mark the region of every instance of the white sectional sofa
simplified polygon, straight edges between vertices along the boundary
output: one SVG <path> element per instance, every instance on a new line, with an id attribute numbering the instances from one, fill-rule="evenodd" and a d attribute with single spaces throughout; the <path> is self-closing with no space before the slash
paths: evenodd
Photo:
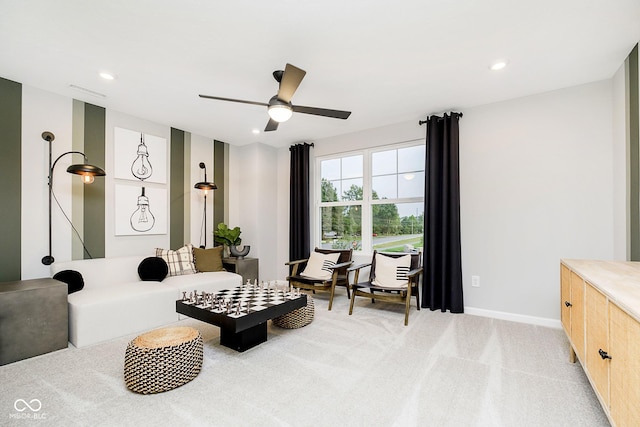
<path id="1" fill-rule="evenodd" d="M 128 256 L 123 257 L 57 262 L 51 265 L 51 275 L 64 270 L 73 270 L 81 273 L 84 281 L 84 289 L 68 295 L 69 313 L 69 340 L 75 347 L 83 347 L 125 335 L 148 330 L 177 321 L 181 318 L 175 311 L 175 301 L 182 298 L 183 292 L 203 291 L 212 292 L 236 287 L 242 285 L 242 277 L 237 274 L 223 271 L 207 272 L 178 276 L 168 276 L 162 281 L 142 281 L 138 275 L 138 265 L 147 256 Z"/>

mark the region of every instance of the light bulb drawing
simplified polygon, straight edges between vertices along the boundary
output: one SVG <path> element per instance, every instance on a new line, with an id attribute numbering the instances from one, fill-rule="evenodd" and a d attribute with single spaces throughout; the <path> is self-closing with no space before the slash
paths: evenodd
<path id="1" fill-rule="evenodd" d="M 130 222 L 131 226 L 135 231 L 144 232 L 151 230 L 155 223 L 155 218 L 149 208 L 149 200 L 147 196 L 145 196 L 145 187 L 142 187 L 142 193 L 137 199 L 137 208 L 130 217 Z"/>
<path id="2" fill-rule="evenodd" d="M 149 155 L 147 147 L 144 141 L 144 134 L 141 134 L 140 139 L 140 143 L 137 149 L 137 157 L 133 162 L 131 167 L 131 171 L 134 176 L 139 179 L 143 181 L 148 178 L 152 175 L 153 169 L 149 160 Z"/>

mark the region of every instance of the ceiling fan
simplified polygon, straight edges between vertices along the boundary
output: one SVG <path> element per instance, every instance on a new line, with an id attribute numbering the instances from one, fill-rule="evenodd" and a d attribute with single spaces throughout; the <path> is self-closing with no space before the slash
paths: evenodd
<path id="1" fill-rule="evenodd" d="M 264 130 L 265 132 L 277 130 L 279 123 L 286 121 L 292 116 L 293 112 L 308 114 L 341 119 L 347 119 L 352 112 L 346 111 L 295 105 L 291 104 L 291 99 L 307 72 L 288 63 L 287 62 L 285 70 L 277 70 L 272 73 L 279 86 L 278 93 L 271 98 L 268 103 L 250 101 L 220 97 L 199 94 L 200 98 L 205 98 L 264 106 L 268 107 L 268 113 L 270 118 Z"/>

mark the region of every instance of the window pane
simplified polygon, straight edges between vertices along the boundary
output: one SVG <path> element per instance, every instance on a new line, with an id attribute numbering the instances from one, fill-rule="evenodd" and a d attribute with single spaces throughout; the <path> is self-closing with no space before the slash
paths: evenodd
<path id="1" fill-rule="evenodd" d="M 321 202 L 329 202 L 338 201 L 338 197 L 340 186 L 340 181 L 329 181 L 322 177 L 321 184 Z"/>
<path id="2" fill-rule="evenodd" d="M 359 179 L 342 180 L 342 190 L 343 188 L 342 200 L 350 201 L 361 200 L 363 199 L 363 181 L 361 178 Z"/>
<path id="3" fill-rule="evenodd" d="M 348 178 L 363 178 L 363 155 L 358 155 L 354 156 L 346 157 L 342 158 L 342 167 L 341 176 L 343 179 Z"/>
<path id="4" fill-rule="evenodd" d="M 377 152 L 372 154 L 372 174 L 373 176 L 389 174 L 394 174 L 397 172 L 396 165 L 396 160 L 397 150 L 388 150 L 390 151 Z"/>
<path id="5" fill-rule="evenodd" d="M 329 180 L 335 180 L 340 179 L 340 159 L 333 159 L 329 160 L 325 160 L 321 162 L 321 178 Z"/>
<path id="6" fill-rule="evenodd" d="M 356 206 L 324 207 L 321 208 L 322 227 L 321 244 L 320 246 L 325 249 L 341 249 L 352 248 L 356 250 L 361 250 L 361 240 L 362 232 L 361 228 L 362 206 L 357 204 Z"/>
<path id="7" fill-rule="evenodd" d="M 424 172 L 412 172 L 410 173 L 405 173 L 398 175 L 398 198 L 417 197 L 424 197 Z"/>
<path id="8" fill-rule="evenodd" d="M 425 145 L 421 145 L 417 146 L 404 148 L 398 150 L 398 173 L 420 171 L 424 171 L 425 155 Z"/>
<path id="9" fill-rule="evenodd" d="M 381 199 L 394 199 L 398 197 L 397 192 L 397 175 L 392 175 L 378 176 L 372 178 L 372 199 L 376 200 Z"/>
<path id="10" fill-rule="evenodd" d="M 423 207 L 423 203 L 404 203 L 400 204 L 377 204 L 372 206 L 373 232 L 373 249 L 384 251 L 399 252 L 423 247 L 423 224 L 424 220 Z"/>

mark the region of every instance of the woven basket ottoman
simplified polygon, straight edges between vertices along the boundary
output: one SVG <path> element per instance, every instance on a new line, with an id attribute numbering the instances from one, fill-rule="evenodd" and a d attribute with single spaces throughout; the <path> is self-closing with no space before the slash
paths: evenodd
<path id="1" fill-rule="evenodd" d="M 277 317 L 272 320 L 273 325 L 283 328 L 292 329 L 304 327 L 313 321 L 314 317 L 314 301 L 311 295 L 306 294 L 307 302 L 306 306 L 292 311 L 281 316 Z"/>
<path id="2" fill-rule="evenodd" d="M 179 387 L 194 379 L 200 372 L 203 360 L 203 344 L 202 337 L 199 331 L 190 327 L 174 327 L 170 328 L 162 328 L 145 333 L 137 337 L 128 344 L 125 354 L 124 373 L 125 383 L 130 390 L 143 394 L 149 394 L 163 392 Z"/>

